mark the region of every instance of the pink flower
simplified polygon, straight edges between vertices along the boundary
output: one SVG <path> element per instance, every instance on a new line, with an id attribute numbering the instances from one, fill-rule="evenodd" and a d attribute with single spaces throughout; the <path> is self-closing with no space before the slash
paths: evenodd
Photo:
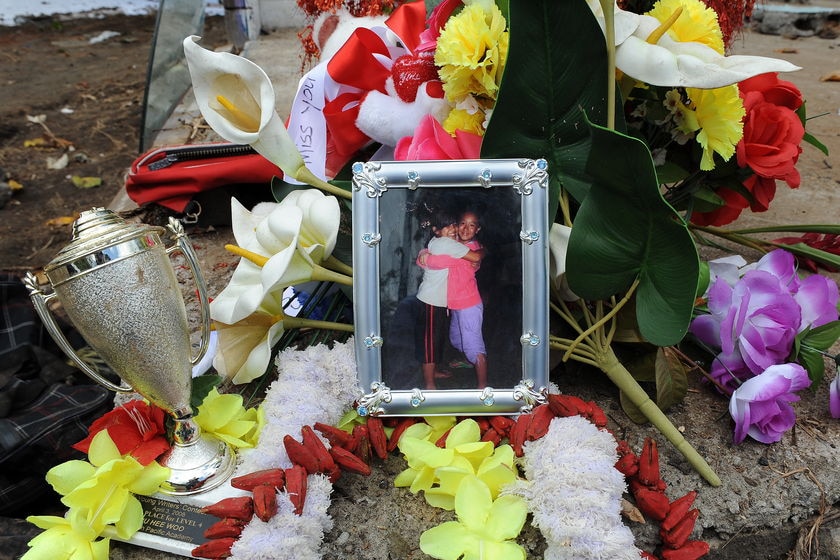
<path id="1" fill-rule="evenodd" d="M 770 251 L 737 280 L 722 276 L 718 276 L 708 291 L 708 315 L 699 316 L 692 322 L 690 330 L 704 344 L 720 350 L 710 370 L 710 374 L 727 389 L 734 389 L 738 381 L 760 374 L 770 366 L 784 362 L 790 354 L 796 335 L 806 329 L 818 327 L 838 319 L 838 287 L 834 281 L 821 275 L 813 275 L 803 279 L 798 278 L 794 256 L 783 249 Z"/>
<path id="2" fill-rule="evenodd" d="M 418 52 L 429 51 L 434 51 L 441 30 L 454 11 L 462 4 L 462 0 L 442 0 L 432 11 L 426 21 L 427 29 L 420 34 L 420 44 L 414 49 Z"/>
<path id="3" fill-rule="evenodd" d="M 738 384 L 731 374 L 741 380 L 759 374 L 770 366 L 783 362 L 789 354 L 801 320 L 801 312 L 799 306 L 787 287 L 783 285 L 775 275 L 765 270 L 750 270 L 732 287 L 722 278 L 718 278 L 709 290 L 708 303 L 710 314 L 697 317 L 692 323 L 690 329 L 704 344 L 721 349 L 710 369 L 710 375 L 730 390 Z"/>
<path id="4" fill-rule="evenodd" d="M 404 137 L 399 140 L 395 148 L 394 156 L 396 160 L 438 160 L 475 159 L 479 157 L 482 136 L 457 129 L 453 138 L 432 115 L 427 115 L 422 118 L 413 137 Z"/>
<path id="5" fill-rule="evenodd" d="M 143 465 L 149 464 L 169 448 L 170 446 L 165 434 L 164 415 L 163 410 L 142 400 L 132 400 L 116 408 L 94 421 L 90 427 L 88 437 L 72 446 L 73 448 L 83 452 L 88 453 L 91 442 L 96 434 L 106 429 L 122 455 L 129 453 Z"/>
<path id="6" fill-rule="evenodd" d="M 748 436 L 763 443 L 772 443 L 780 440 L 783 434 L 794 425 L 796 417 L 795 412 L 789 403 L 798 401 L 799 397 L 793 393 L 810 386 L 811 382 L 806 371 L 799 364 L 788 363 L 770 366 L 762 373 L 744 382 L 732 395 L 728 409 L 735 422 L 734 443 L 740 443 Z"/>

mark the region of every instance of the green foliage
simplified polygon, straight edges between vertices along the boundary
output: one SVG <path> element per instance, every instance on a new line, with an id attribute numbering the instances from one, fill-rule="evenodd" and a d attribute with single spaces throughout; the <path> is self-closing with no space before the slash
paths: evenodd
<path id="1" fill-rule="evenodd" d="M 650 153 L 644 143 L 631 137 L 594 125 L 592 129 L 592 149 L 587 170 L 593 178 L 593 183 L 575 218 L 571 234 L 567 259 L 567 276 L 570 288 L 585 300 L 605 299 L 626 292 L 635 280 L 639 282 L 636 294 L 636 310 L 639 329 L 645 340 L 658 346 L 669 346 L 678 343 L 686 333 L 691 319 L 699 272 L 699 258 L 692 238 L 682 219 L 662 197 Z"/>
<path id="2" fill-rule="evenodd" d="M 580 202 L 585 198 L 590 183 L 585 167 L 590 148 L 589 130 L 585 118 L 601 124 L 606 124 L 607 58 L 603 35 L 593 15 L 578 2 L 558 2 L 554 0 L 530 0 L 510 3 L 510 46 L 504 74 L 494 111 L 482 144 L 482 158 L 508 158 L 512 157 L 545 158 L 549 164 L 550 200 L 549 216 L 555 216 L 558 205 L 561 186 Z M 617 103 L 617 115 L 623 114 Z"/>
<path id="3" fill-rule="evenodd" d="M 206 374 L 192 378 L 192 388 L 190 404 L 194 412 L 197 412 L 198 408 L 212 389 L 220 385 L 222 381 L 222 376 Z"/>
<path id="4" fill-rule="evenodd" d="M 840 321 L 834 321 L 813 329 L 805 329 L 796 336 L 790 359 L 796 360 L 805 368 L 812 382 L 812 387 L 816 389 L 822 381 L 825 369 L 824 355 L 840 337 Z"/>

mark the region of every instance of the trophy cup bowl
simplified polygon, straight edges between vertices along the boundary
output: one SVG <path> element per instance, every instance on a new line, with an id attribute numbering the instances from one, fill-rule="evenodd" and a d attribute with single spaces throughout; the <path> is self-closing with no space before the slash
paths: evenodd
<path id="1" fill-rule="evenodd" d="M 224 484 L 235 468 L 234 451 L 223 441 L 201 433 L 190 406 L 192 367 L 207 351 L 210 328 L 209 309 L 205 286 L 192 245 L 177 220 L 170 219 L 169 227 L 177 243 L 167 250 L 161 240 L 162 227 L 127 223 L 110 210 L 96 208 L 82 213 L 73 226 L 73 239 L 43 271 L 53 290 L 48 295 L 42 291 L 35 276 L 29 273 L 24 280 L 36 310 L 55 341 L 75 364 L 94 380 L 112 390 L 122 392 L 134 391 L 169 413 L 174 421 L 173 444 L 168 452 L 158 458 L 159 463 L 171 469 L 171 475 L 160 491 L 177 497 L 210 490 Z M 185 305 L 169 256 L 174 250 L 183 253 L 197 286 L 202 313 L 202 339 L 196 356 L 191 357 L 191 341 Z M 60 301 L 68 318 L 85 340 L 129 387 L 117 385 L 104 378 L 78 356 L 53 319 L 47 303 L 54 298 Z"/>

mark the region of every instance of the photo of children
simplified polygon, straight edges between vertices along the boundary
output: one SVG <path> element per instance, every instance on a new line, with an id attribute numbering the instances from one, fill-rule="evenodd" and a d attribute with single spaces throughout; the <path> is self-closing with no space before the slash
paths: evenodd
<path id="1" fill-rule="evenodd" d="M 461 247 L 469 250 L 463 257 L 437 252 L 430 247 L 419 254 L 418 263 L 427 272 L 439 273 L 444 270 L 447 274 L 446 295 L 446 306 L 450 311 L 449 340 L 453 347 L 464 354 L 467 360 L 475 369 L 477 388 L 481 389 L 487 386 L 487 353 L 482 332 L 483 320 L 483 305 L 476 279 L 476 272 L 484 255 L 484 249 L 475 236 L 481 229 L 478 216 L 474 211 L 468 210 L 462 213 L 457 223 L 453 227 L 453 237 Z"/>
<path id="2" fill-rule="evenodd" d="M 511 189 L 487 189 L 463 188 L 390 191 L 382 200 L 394 206 L 380 208 L 380 215 L 392 227 L 390 236 L 383 236 L 380 248 L 380 312 L 385 342 L 382 348 L 382 379 L 392 389 L 481 389 L 488 386 L 510 387 L 521 381 L 522 268 L 520 230 L 520 200 Z"/>

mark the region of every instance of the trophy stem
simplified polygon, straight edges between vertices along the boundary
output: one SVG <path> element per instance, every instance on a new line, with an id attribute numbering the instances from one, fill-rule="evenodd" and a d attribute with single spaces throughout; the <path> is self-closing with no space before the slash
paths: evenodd
<path id="1" fill-rule="evenodd" d="M 189 495 L 210 490 L 226 482 L 233 472 L 236 464 L 234 451 L 225 441 L 203 433 L 190 412 L 185 415 L 174 415 L 173 446 L 159 458 L 160 464 L 171 469 L 171 475 L 161 488 L 161 492 L 170 495 Z"/>

